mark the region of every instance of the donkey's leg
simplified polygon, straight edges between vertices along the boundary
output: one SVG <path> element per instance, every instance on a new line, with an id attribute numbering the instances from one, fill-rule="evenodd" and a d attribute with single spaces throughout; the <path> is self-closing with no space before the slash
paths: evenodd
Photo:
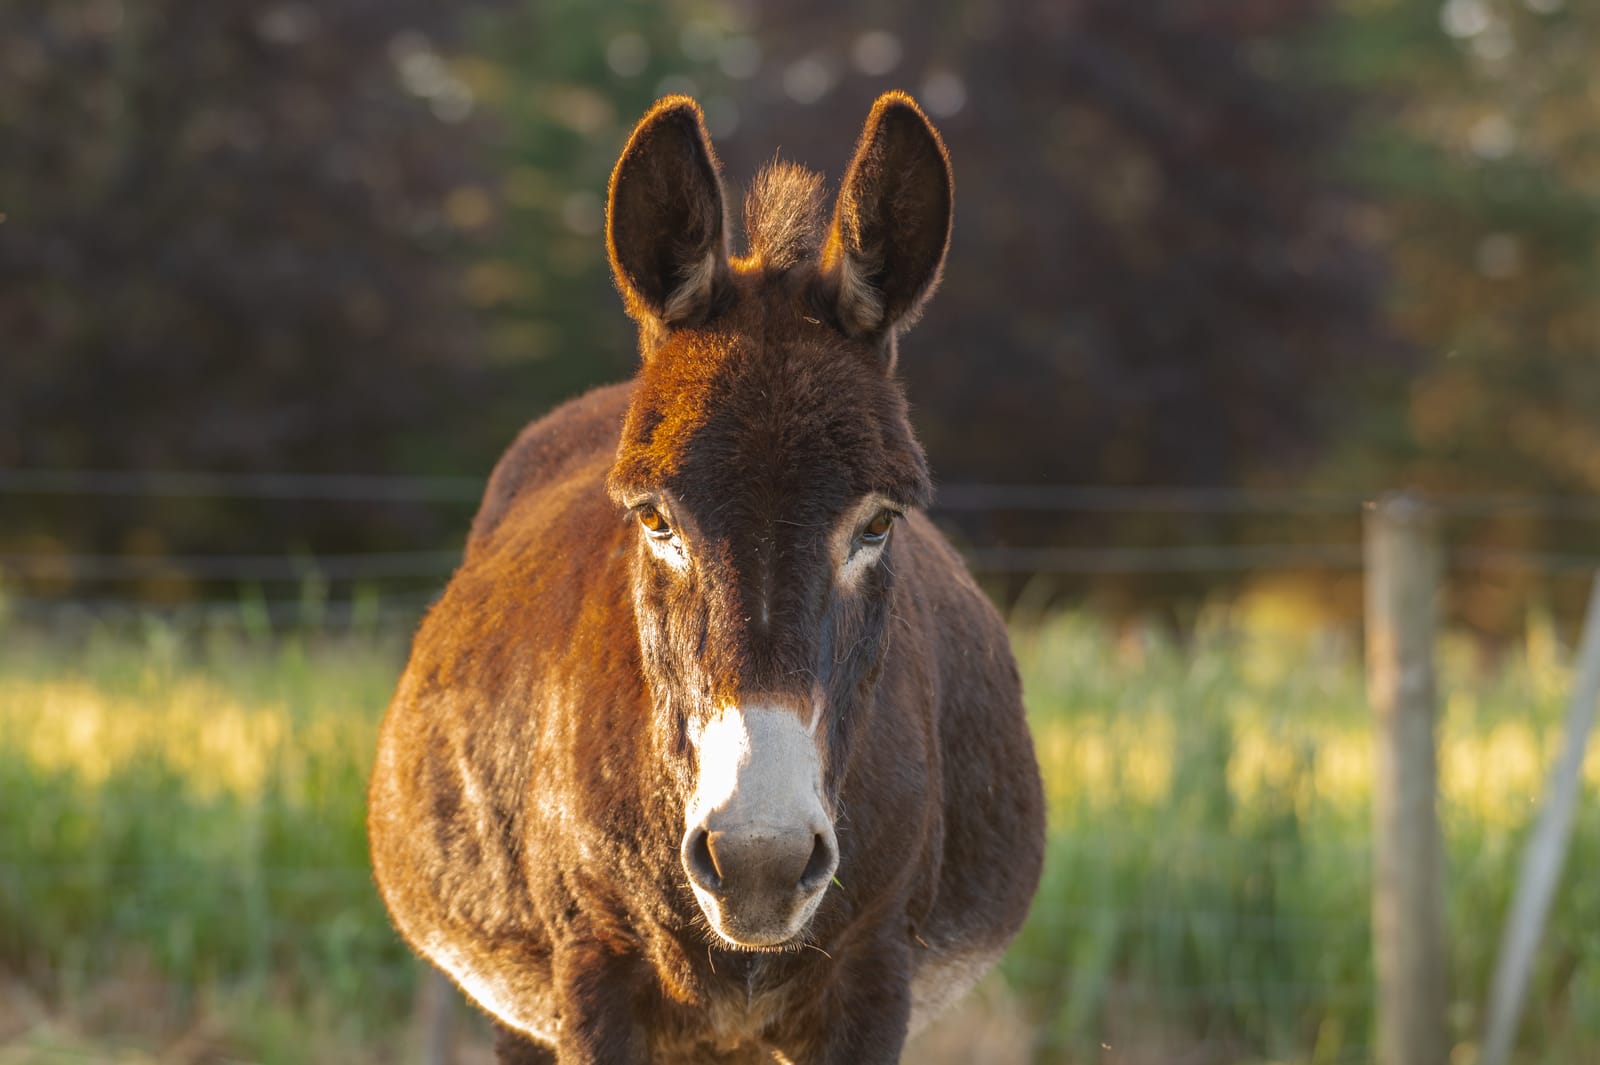
<path id="1" fill-rule="evenodd" d="M 497 1024 L 495 1028 L 495 1052 L 498 1065 L 555 1065 L 557 1059 L 553 1049 L 535 1042 L 518 1032 Z"/>

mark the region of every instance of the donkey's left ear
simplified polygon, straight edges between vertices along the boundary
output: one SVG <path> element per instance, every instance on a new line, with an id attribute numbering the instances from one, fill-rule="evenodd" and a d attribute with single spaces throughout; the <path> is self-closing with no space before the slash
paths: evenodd
<path id="1" fill-rule="evenodd" d="M 953 186 L 947 154 L 937 131 L 908 94 L 890 91 L 877 100 L 867 120 L 839 194 L 823 258 L 823 278 L 845 331 L 855 336 L 887 336 L 912 324 L 939 279 L 950 236 Z"/>
<path id="2" fill-rule="evenodd" d="M 700 107 L 689 97 L 677 96 L 661 99 L 637 125 L 613 172 L 610 183 L 607 217 L 607 244 L 614 276 L 630 315 L 638 321 L 642 331 L 696 323 L 710 312 L 729 275 L 727 226 L 719 166 L 706 133 Z"/>

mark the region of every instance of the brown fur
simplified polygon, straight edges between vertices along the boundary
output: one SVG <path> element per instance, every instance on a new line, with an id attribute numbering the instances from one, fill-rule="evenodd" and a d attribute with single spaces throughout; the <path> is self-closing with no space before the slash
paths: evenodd
<path id="1" fill-rule="evenodd" d="M 720 177 L 694 103 L 664 100 L 638 126 L 613 176 L 608 238 L 624 303 L 639 323 L 644 364 L 636 381 L 593 391 L 527 428 L 496 467 L 459 570 L 422 626 L 382 730 L 368 817 L 375 874 L 395 924 L 417 950 L 451 973 L 502 1025 L 502 1062 L 811 1062 L 836 1064 L 898 1061 L 917 996 L 939 998 L 934 972 L 989 963 L 1020 926 L 1040 876 L 1043 796 L 1002 623 L 924 515 L 931 483 L 885 353 L 936 281 L 949 231 L 949 176 L 942 145 L 909 97 L 891 93 L 872 111 L 822 251 L 813 178 L 774 170 L 747 204 L 751 255 L 728 258 Z M 817 735 L 840 855 L 838 875 L 795 949 L 764 954 L 732 949 L 706 928 L 678 857 L 695 760 L 685 735 L 721 701 L 810 706 L 819 693 L 826 711 Z M 906 509 L 883 553 L 848 595 L 835 586 L 828 533 L 865 493 L 878 493 Z M 661 501 L 692 551 L 692 566 L 672 572 L 652 556 L 628 507 L 645 497 Z M 861 299 L 879 308 L 867 326 Z"/>

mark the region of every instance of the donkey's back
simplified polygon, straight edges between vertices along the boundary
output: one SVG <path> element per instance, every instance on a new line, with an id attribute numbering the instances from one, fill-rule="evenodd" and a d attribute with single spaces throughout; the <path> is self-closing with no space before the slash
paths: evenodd
<path id="1" fill-rule="evenodd" d="M 622 421 L 633 388 L 631 381 L 601 387 L 565 404 L 526 427 L 498 461 L 492 473 L 471 528 L 469 551 L 497 528 L 520 499 L 537 508 L 541 500 L 539 493 L 572 479 L 580 481 L 589 473 L 589 487 L 597 497 L 604 494 L 604 475 L 616 451 Z M 602 462 L 597 478 L 591 466 Z"/>

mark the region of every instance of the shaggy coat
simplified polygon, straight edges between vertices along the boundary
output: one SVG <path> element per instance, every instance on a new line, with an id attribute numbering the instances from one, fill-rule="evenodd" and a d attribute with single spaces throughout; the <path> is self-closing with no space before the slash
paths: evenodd
<path id="1" fill-rule="evenodd" d="M 746 201 L 747 255 L 731 257 L 719 168 L 692 100 L 664 99 L 638 125 L 612 176 L 607 241 L 619 289 L 640 330 L 642 365 L 636 380 L 588 393 L 528 427 L 496 466 L 458 571 L 423 623 L 384 723 L 370 793 L 371 858 L 384 901 L 403 936 L 498 1021 L 502 1062 L 796 1062 L 848 1065 L 898 1062 L 905 1040 L 989 968 L 1021 925 L 1039 878 L 1043 837 L 1042 792 L 1004 627 L 955 554 L 922 513 L 932 488 L 894 371 L 896 340 L 938 280 L 950 229 L 951 182 L 942 142 L 910 97 L 889 93 L 874 106 L 829 220 L 824 218 L 818 177 L 781 163 L 757 178 Z M 775 755 L 763 747 L 769 734 L 791 745 Z"/>

